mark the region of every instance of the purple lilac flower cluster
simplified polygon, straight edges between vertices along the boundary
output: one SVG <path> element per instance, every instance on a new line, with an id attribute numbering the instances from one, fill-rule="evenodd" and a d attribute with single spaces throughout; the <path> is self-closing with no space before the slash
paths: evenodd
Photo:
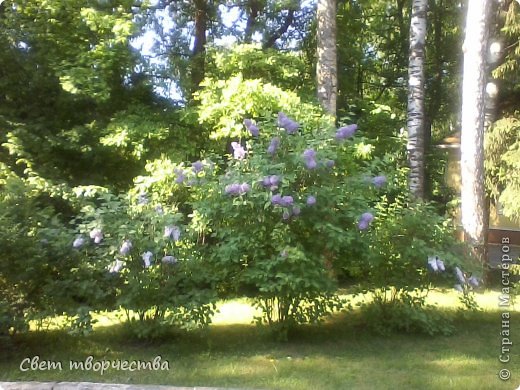
<path id="1" fill-rule="evenodd" d="M 251 189 L 250 185 L 246 183 L 238 184 L 240 183 L 232 183 L 234 184 L 230 184 L 225 187 L 225 193 L 228 195 L 232 196 L 236 196 L 243 195 L 249 192 Z"/>
<path id="2" fill-rule="evenodd" d="M 369 224 L 373 221 L 374 217 L 372 213 L 368 212 L 366 212 L 362 214 L 358 222 L 358 227 L 360 230 L 364 230 L 368 228 Z"/>
<path id="3" fill-rule="evenodd" d="M 265 188 L 269 188 L 271 191 L 275 191 L 277 189 L 280 182 L 280 177 L 276 175 L 270 175 L 272 176 L 267 176 L 262 179 L 261 183 Z"/>
<path id="4" fill-rule="evenodd" d="M 339 128 L 336 133 L 336 139 L 339 140 L 344 140 L 348 138 L 351 138 L 355 133 L 358 127 L 357 124 L 352 124 Z"/>
<path id="5" fill-rule="evenodd" d="M 267 153 L 271 155 L 274 155 L 280 144 L 280 139 L 277 137 L 275 137 L 271 139 L 268 149 L 267 148 Z"/>
<path id="6" fill-rule="evenodd" d="M 102 231 L 98 228 L 94 228 L 89 234 L 90 238 L 93 239 L 96 244 L 100 244 L 104 237 Z"/>
<path id="7" fill-rule="evenodd" d="M 313 149 L 306 149 L 303 153 L 303 158 L 305 162 L 306 167 L 309 169 L 313 169 L 317 167 L 316 156 L 316 151 Z"/>
<path id="8" fill-rule="evenodd" d="M 235 159 L 240 160 L 244 159 L 247 152 L 240 143 L 236 142 L 232 142 L 231 145 L 233 149 L 233 155 Z"/>
<path id="9" fill-rule="evenodd" d="M 250 120 L 252 119 L 245 119 L 244 122 L 244 124 L 247 129 L 253 137 L 258 137 L 259 135 L 259 128 Z"/>
<path id="10" fill-rule="evenodd" d="M 185 179 L 186 179 L 186 175 L 183 169 L 179 168 L 175 168 L 174 171 L 174 172 L 176 176 L 175 183 L 180 184 L 184 183 Z"/>
<path id="11" fill-rule="evenodd" d="M 432 271 L 437 272 L 444 272 L 445 270 L 445 266 L 443 261 L 437 256 L 432 256 L 428 257 L 428 265 Z"/>
<path id="12" fill-rule="evenodd" d="M 271 202 L 273 205 L 282 207 L 284 210 L 282 216 L 283 220 L 287 220 L 291 218 L 291 216 L 298 216 L 301 212 L 301 208 L 297 205 L 294 204 L 294 198 L 289 195 L 283 196 L 280 194 L 276 194 L 271 197 Z"/>
<path id="13" fill-rule="evenodd" d="M 164 230 L 164 237 L 167 238 L 172 239 L 176 242 L 179 241 L 181 232 L 179 228 L 180 227 L 178 227 L 174 225 L 168 225 L 170 226 L 166 226 Z"/>
<path id="14" fill-rule="evenodd" d="M 278 126 L 286 130 L 287 134 L 295 134 L 299 128 L 300 126 L 298 123 L 291 119 L 285 114 L 283 112 L 279 112 L 278 117 Z"/>
<path id="15" fill-rule="evenodd" d="M 200 160 L 192 163 L 192 169 L 193 173 L 197 175 L 199 173 L 203 170 L 204 166 L 204 165 Z"/>
<path id="16" fill-rule="evenodd" d="M 380 175 L 373 178 L 372 179 L 372 183 L 376 188 L 380 188 L 384 186 L 386 184 L 387 180 L 387 179 L 384 175 Z"/>
<path id="17" fill-rule="evenodd" d="M 455 289 L 460 292 L 464 292 L 464 287 L 469 288 L 469 286 L 475 288 L 479 286 L 480 282 L 478 278 L 474 276 L 470 276 L 468 277 L 459 267 L 455 267 L 455 274 L 459 283 L 454 286 Z"/>

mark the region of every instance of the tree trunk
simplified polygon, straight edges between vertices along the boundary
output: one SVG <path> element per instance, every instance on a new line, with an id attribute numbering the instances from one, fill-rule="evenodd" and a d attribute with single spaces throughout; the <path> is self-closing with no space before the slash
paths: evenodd
<path id="1" fill-rule="evenodd" d="M 252 41 L 252 37 L 254 29 L 259 12 L 262 7 L 258 0 L 250 0 L 247 4 L 247 14 L 248 14 L 245 31 L 244 32 L 244 42 L 250 44 Z"/>
<path id="2" fill-rule="evenodd" d="M 337 89 L 337 61 L 336 38 L 336 0 L 318 0 L 317 9 L 317 93 L 319 102 L 329 114 L 335 117 L 336 113 Z"/>
<path id="3" fill-rule="evenodd" d="M 461 214 L 465 240 L 470 246 L 474 256 L 484 268 L 487 264 L 487 233 L 488 227 L 486 223 L 488 210 L 486 206 L 484 182 L 484 125 L 485 103 L 486 69 L 486 58 L 491 0 L 469 0 L 467 12 L 465 39 L 463 46 L 464 58 L 462 100 L 461 151 Z"/>
<path id="4" fill-rule="evenodd" d="M 412 196 L 417 199 L 424 199 L 424 170 L 425 164 L 424 141 L 425 126 L 424 103 L 424 53 L 426 34 L 426 30 L 427 0 L 413 0 L 410 28 L 410 44 L 408 78 L 408 100 L 407 117 L 408 139 L 407 149 L 408 153 L 408 161 L 410 170 L 409 177 L 409 186 Z"/>
<path id="5" fill-rule="evenodd" d="M 208 5 L 206 0 L 197 0 L 193 2 L 195 6 L 194 29 L 194 43 L 193 47 L 190 67 L 191 73 L 191 91 L 194 92 L 198 90 L 200 84 L 205 76 L 205 59 L 206 39 L 206 35 L 208 19 L 208 11 L 207 9 Z"/>

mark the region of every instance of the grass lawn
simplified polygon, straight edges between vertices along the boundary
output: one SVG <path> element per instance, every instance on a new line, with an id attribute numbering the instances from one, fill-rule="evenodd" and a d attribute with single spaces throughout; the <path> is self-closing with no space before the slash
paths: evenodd
<path id="1" fill-rule="evenodd" d="M 478 300 L 484 310 L 456 320 L 457 330 L 454 335 L 433 337 L 409 334 L 394 334 L 386 337 L 373 334 L 365 330 L 358 314 L 339 314 L 321 326 L 307 326 L 299 328 L 288 343 L 274 342 L 262 329 L 250 324 L 254 312 L 244 300 L 223 303 L 213 325 L 206 332 L 176 333 L 152 342 L 137 341 L 129 338 L 122 326 L 106 320 L 101 322 L 94 333 L 87 337 L 72 337 L 61 331 L 31 332 L 16 339 L 15 345 L 3 350 L 0 356 L 0 381 L 28 380 L 49 381 L 83 381 L 174 385 L 183 386 L 214 386 L 271 389 L 508 389 L 516 389 L 520 384 L 520 311 L 511 309 L 510 331 L 513 344 L 510 355 L 511 361 L 506 364 L 499 362 L 501 343 L 501 314 L 498 310 L 498 292 L 488 292 L 478 295 Z M 158 355 L 169 362 L 169 370 L 158 371 L 144 370 L 131 372 L 111 369 L 103 374 L 92 371 L 70 370 L 69 360 L 84 361 L 91 354 L 95 360 L 151 360 Z M 41 359 L 62 363 L 63 370 L 31 371 L 22 372 L 19 368 L 22 359 L 36 355 Z M 455 294 L 437 294 L 430 297 L 447 310 L 453 310 L 457 302 Z M 497 374 L 501 368 L 508 368 L 512 375 L 509 381 L 499 380 Z"/>

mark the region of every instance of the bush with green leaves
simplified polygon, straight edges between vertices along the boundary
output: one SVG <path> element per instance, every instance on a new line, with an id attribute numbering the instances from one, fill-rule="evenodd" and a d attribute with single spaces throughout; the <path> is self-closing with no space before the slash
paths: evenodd
<path id="1" fill-rule="evenodd" d="M 84 262 L 88 262 L 103 270 L 106 275 L 117 290 L 114 307 L 121 308 L 125 311 L 129 325 L 137 337 L 154 337 L 163 329 L 162 325 L 174 325 L 181 328 L 189 328 L 207 325 L 214 310 L 213 280 L 193 242 L 192 233 L 186 224 L 186 218 L 173 206 L 152 201 L 146 193 L 132 193 L 122 196 L 105 193 L 87 201 L 76 221 L 77 234 L 70 249 L 80 252 Z"/>
<path id="2" fill-rule="evenodd" d="M 40 320 L 58 315 L 64 315 L 77 325 L 78 314 L 93 310 L 100 310 L 109 307 L 110 297 L 113 292 L 104 273 L 94 268 L 91 262 L 83 262 L 78 255 L 70 250 L 71 240 L 71 232 L 52 204 L 49 192 L 31 180 L 19 178 L 4 165 L 0 165 L 0 244 L 3 260 L 0 264 L 0 290 L 2 291 L 0 303 L 0 334 L 11 334 L 28 329 L 30 320 Z M 88 328 L 88 321 L 82 323 Z"/>
<path id="3" fill-rule="evenodd" d="M 359 230 L 368 228 L 369 220 L 364 227 L 363 215 L 368 213 L 368 199 L 374 198 L 380 185 L 374 184 L 371 171 L 373 163 L 369 161 L 370 147 L 361 137 L 355 136 L 357 125 L 348 125 L 335 130 L 324 117 L 319 126 L 314 126 L 315 121 L 299 123 L 279 112 L 277 124 L 271 116 L 266 121 L 255 123 L 246 117 L 244 124 L 251 134 L 238 142 L 232 142 L 233 152 L 225 162 L 215 162 L 222 170 L 207 178 L 205 183 L 192 187 L 192 208 L 202 235 L 208 238 L 200 245 L 219 282 L 219 291 L 225 295 L 249 295 L 263 312 L 258 320 L 273 325 L 283 333 L 295 324 L 319 321 L 328 313 L 341 307 L 343 302 L 336 294 L 337 284 L 333 267 L 338 252 L 354 244 L 360 235 Z"/>
<path id="4" fill-rule="evenodd" d="M 373 298 L 363 304 L 367 317 L 367 324 L 375 330 L 382 333 L 398 330 L 424 332 L 429 334 L 450 333 L 453 329 L 448 317 L 437 311 L 433 305 L 426 304 L 426 297 L 433 284 L 444 285 L 460 279 L 458 265 L 467 266 L 467 260 L 455 238 L 454 229 L 449 219 L 438 215 L 434 205 L 426 203 L 412 201 L 403 193 L 392 199 L 383 196 L 375 207 L 378 216 L 371 229 L 363 233 L 362 247 L 358 249 L 358 260 L 359 284 L 362 293 L 369 293 Z M 468 283 L 478 284 L 478 280 L 474 277 Z"/>

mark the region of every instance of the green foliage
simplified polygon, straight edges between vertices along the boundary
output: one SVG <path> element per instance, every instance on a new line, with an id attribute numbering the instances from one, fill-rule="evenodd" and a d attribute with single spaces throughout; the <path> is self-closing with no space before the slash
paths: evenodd
<path id="1" fill-rule="evenodd" d="M 64 90 L 73 94 L 83 94 L 98 99 L 105 100 L 109 98 L 111 89 L 121 84 L 122 69 L 130 70 L 135 60 L 133 54 L 128 48 L 129 40 L 135 29 L 131 7 L 132 3 L 127 1 L 119 1 L 117 7 L 104 7 L 98 4 L 89 4 L 83 1 L 30 1 L 16 2 L 5 7 L 5 13 L 2 21 L 15 44 L 24 44 L 30 53 L 46 63 L 54 72 Z"/>
<path id="2" fill-rule="evenodd" d="M 236 45 L 232 49 L 212 48 L 208 53 L 208 67 L 206 70 L 206 77 L 216 80 L 227 80 L 235 76 L 241 75 L 244 80 L 251 80 L 260 79 L 284 90 L 298 93 L 299 96 L 311 96 L 312 92 L 309 87 L 313 82 L 312 76 L 307 72 L 306 65 L 301 56 L 298 52 L 283 52 L 271 49 L 263 50 L 257 45 Z"/>
<path id="3" fill-rule="evenodd" d="M 454 330 L 453 319 L 449 314 L 438 310 L 434 305 L 426 304 L 425 300 L 427 295 L 427 291 L 421 290 L 401 290 L 392 287 L 372 292 L 373 301 L 364 305 L 363 310 L 364 319 L 368 327 L 378 333 L 383 335 L 387 335 L 393 332 L 424 333 L 433 336 L 438 334 L 447 335 L 452 334 Z"/>
<path id="4" fill-rule="evenodd" d="M 97 197 L 84 207 L 80 216 L 77 220 L 77 234 L 87 242 L 77 250 L 82 254 L 83 261 L 92 263 L 105 273 L 117 290 L 116 297 L 116 306 L 124 309 L 132 329 L 138 337 L 153 337 L 158 335 L 162 325 L 166 324 L 186 328 L 207 325 L 213 312 L 213 303 L 214 298 L 211 275 L 207 272 L 202 258 L 197 252 L 182 215 L 169 206 L 150 203 L 148 197 L 143 194 L 136 197 L 118 197 L 107 193 Z M 91 241 L 98 233 L 102 238 L 98 243 Z M 166 235 L 167 229 L 177 232 Z M 126 243 L 131 243 L 130 248 L 124 249 Z M 149 257 L 145 260 L 147 252 Z"/>
<path id="5" fill-rule="evenodd" d="M 489 194 L 494 201 L 500 203 L 504 215 L 516 221 L 520 221 L 520 206 L 518 199 L 520 196 L 520 120 L 516 117 L 511 117 L 498 120 L 486 134 L 485 143 L 485 152 L 486 186 Z"/>
<path id="6" fill-rule="evenodd" d="M 398 330 L 424 332 L 431 335 L 439 333 L 446 334 L 452 331 L 453 327 L 447 317 L 440 315 L 433 306 L 425 304 L 425 300 L 432 283 L 441 284 L 455 280 L 453 271 L 456 264 L 466 264 L 465 259 L 454 255 L 457 245 L 453 235 L 454 230 L 448 219 L 439 216 L 432 205 L 424 203 L 410 203 L 407 198 L 401 195 L 390 201 L 384 195 L 376 206 L 377 216 L 372 229 L 367 232 L 362 248 L 356 248 L 359 259 L 359 272 L 362 276 L 358 285 L 363 293 L 370 292 L 373 299 L 363 305 L 368 325 L 378 332 L 389 332 Z M 426 261 L 436 256 L 443 261 L 442 269 L 432 269 Z"/>
<path id="7" fill-rule="evenodd" d="M 100 137 L 100 144 L 116 149 L 123 159 L 130 159 L 141 168 L 142 161 L 152 160 L 159 157 L 164 153 L 168 153 L 173 160 L 186 160 L 196 156 L 206 140 L 201 139 L 201 134 L 193 130 L 194 124 L 178 110 L 164 107 L 152 107 L 141 104 L 129 105 L 125 110 L 117 112 L 110 120 L 104 131 L 104 135 Z M 132 178 L 141 173 L 136 170 Z"/>
<path id="8" fill-rule="evenodd" d="M 258 119 L 270 119 L 271 113 L 282 110 L 294 116 L 297 120 L 314 118 L 315 124 L 322 110 L 313 105 L 302 102 L 300 98 L 293 92 L 286 91 L 272 84 L 264 82 L 260 79 L 245 79 L 240 75 L 224 80 L 207 79 L 202 83 L 203 88 L 198 92 L 196 98 L 199 102 L 198 111 L 200 123 L 211 129 L 210 137 L 214 139 L 227 138 L 239 138 L 245 136 L 245 129 L 242 123 L 244 117 Z"/>
<path id="9" fill-rule="evenodd" d="M 100 272 L 92 268 L 91 262 L 80 262 L 76 253 L 70 251 L 71 233 L 60 219 L 49 201 L 49 194 L 33 183 L 20 179 L 4 166 L 0 166 L 2 169 L 0 173 L 0 246 L 2 250 L 3 260 L 0 266 L 0 287 L 2 291 L 0 333 L 4 334 L 26 329 L 28 321 L 61 314 L 74 317 L 86 307 L 90 309 L 110 308 L 109 297 L 113 291 L 107 283 L 108 279 Z"/>
<path id="10" fill-rule="evenodd" d="M 312 120 L 302 123 L 298 134 L 288 134 L 268 121 L 259 122 L 260 136 L 247 142 L 247 157 L 242 160 L 230 157 L 222 172 L 200 187 L 192 205 L 200 219 L 203 233 L 207 238 L 203 247 L 220 283 L 220 290 L 227 295 L 251 295 L 263 314 L 258 320 L 272 325 L 283 334 L 294 324 L 319 321 L 324 315 L 341 306 L 341 300 L 335 295 L 336 283 L 332 265 L 338 252 L 353 245 L 359 235 L 356 223 L 367 207 L 367 200 L 376 193 L 363 175 L 370 175 L 370 168 L 364 168 L 367 148 L 362 139 L 339 141 L 334 138 L 334 129 L 325 123 L 317 128 Z M 307 167 L 302 153 L 312 148 L 316 153 L 317 166 L 314 170 Z M 233 196 L 229 189 L 234 183 L 246 183 L 249 190 L 238 196 Z M 276 194 L 292 197 L 286 206 L 273 204 Z M 279 137 L 280 143 L 274 154 L 267 152 L 272 137 Z M 275 176 L 280 180 L 274 185 L 264 185 L 264 178 Z M 316 197 L 316 204 L 306 204 L 309 196 Z M 334 166 L 326 167 L 327 160 L 335 161 Z"/>

